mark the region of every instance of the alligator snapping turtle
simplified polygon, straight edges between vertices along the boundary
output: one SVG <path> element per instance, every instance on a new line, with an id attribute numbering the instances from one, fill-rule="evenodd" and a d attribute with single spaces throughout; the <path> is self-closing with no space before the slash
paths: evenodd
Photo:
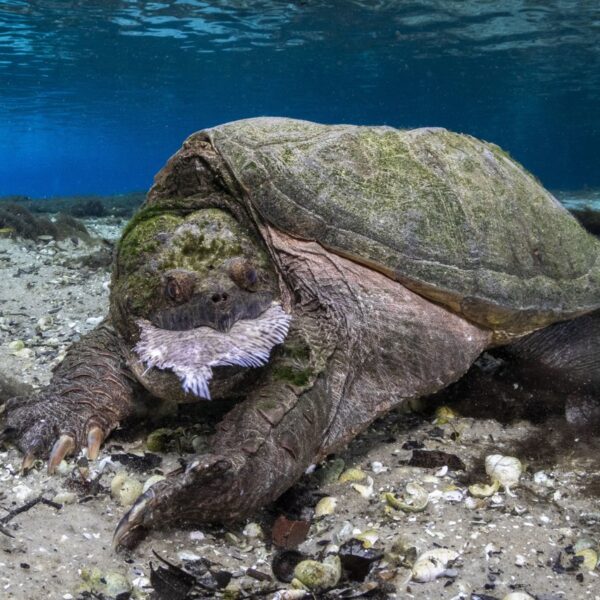
<path id="1" fill-rule="evenodd" d="M 122 519 L 114 536 L 118 544 L 133 545 L 142 531 L 174 521 L 199 522 L 233 520 L 247 515 L 287 490 L 310 465 L 343 446 L 381 414 L 416 397 L 432 393 L 459 379 L 484 349 L 508 343 L 558 370 L 580 363 L 597 366 L 598 326 L 570 328 L 569 322 L 600 307 L 600 246 L 536 180 L 497 146 L 442 129 L 397 130 L 389 127 L 329 126 L 282 118 L 257 118 L 230 123 L 193 134 L 156 177 L 146 201 L 123 232 L 114 260 L 109 317 L 72 347 L 47 388 L 33 398 L 11 400 L 6 407 L 6 431 L 25 454 L 24 467 L 30 467 L 34 456 L 49 455 L 50 473 L 65 455 L 86 447 L 92 459 L 113 428 L 136 411 L 136 399 L 143 389 L 153 397 L 186 402 L 212 397 L 239 399 L 217 428 L 210 451 L 144 493 Z"/>

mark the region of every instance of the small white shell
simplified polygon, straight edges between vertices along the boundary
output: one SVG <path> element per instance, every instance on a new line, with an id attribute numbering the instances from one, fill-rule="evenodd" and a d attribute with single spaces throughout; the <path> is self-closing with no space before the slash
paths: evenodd
<path id="1" fill-rule="evenodd" d="M 353 525 L 348 521 L 344 521 L 339 528 L 334 534 L 333 538 L 338 544 L 342 544 L 353 536 Z"/>
<path id="2" fill-rule="evenodd" d="M 377 461 L 373 461 L 370 465 L 373 472 L 373 473 L 378 474 L 384 472 L 388 470 L 388 467 L 383 466 L 382 462 Z"/>
<path id="3" fill-rule="evenodd" d="M 53 317 L 51 315 L 47 315 L 38 319 L 37 322 L 36 328 L 40 330 L 41 331 L 46 331 L 52 327 L 54 323 Z"/>
<path id="4" fill-rule="evenodd" d="M 449 486 L 449 487 L 443 490 L 442 497 L 446 502 L 456 503 L 462 501 L 464 497 L 464 491 L 453 486 Z"/>
<path id="5" fill-rule="evenodd" d="M 474 484 L 469 486 L 468 490 L 471 495 L 476 498 L 485 498 L 489 497 L 493 495 L 498 491 L 499 487 L 499 483 L 496 479 L 493 484 Z"/>
<path id="6" fill-rule="evenodd" d="M 500 506 L 504 504 L 504 500 L 503 496 L 499 493 L 495 493 L 491 498 L 490 501 L 492 505 L 497 507 Z"/>
<path id="7" fill-rule="evenodd" d="M 287 590 L 281 590 L 276 592 L 273 597 L 273 600 L 300 600 L 308 596 L 309 592 L 305 590 L 301 589 L 291 589 Z"/>
<path id="8" fill-rule="evenodd" d="M 24 484 L 20 484 L 11 489 L 17 502 L 22 503 L 24 502 L 34 495 L 34 490 Z"/>
<path id="9" fill-rule="evenodd" d="M 245 526 L 243 530 L 243 534 L 246 538 L 253 539 L 260 539 L 264 537 L 264 533 L 260 525 L 254 522 L 250 522 Z"/>
<path id="10" fill-rule="evenodd" d="M 512 592 L 504 596 L 502 600 L 534 600 L 534 598 L 530 595 L 524 592 Z"/>
<path id="11" fill-rule="evenodd" d="M 74 493 L 70 492 L 58 492 L 52 499 L 52 501 L 61 504 L 66 505 L 76 503 L 77 497 Z"/>
<path id="12" fill-rule="evenodd" d="M 492 554 L 496 554 L 502 552 L 492 543 L 488 543 L 484 548 L 484 554 L 487 562 Z"/>
<path id="13" fill-rule="evenodd" d="M 481 506 L 482 502 L 471 496 L 470 496 L 465 499 L 465 507 L 471 510 L 473 510 L 481 508 Z"/>
<path id="14" fill-rule="evenodd" d="M 576 552 L 575 556 L 583 558 L 583 561 L 581 565 L 582 569 L 589 571 L 594 571 L 598 563 L 598 554 L 594 549 L 590 548 L 586 548 Z"/>
<path id="15" fill-rule="evenodd" d="M 354 536 L 356 540 L 357 539 L 363 543 L 363 548 L 369 548 L 373 546 L 379 539 L 379 535 L 377 531 L 371 529 L 363 532 Z"/>
<path id="16" fill-rule="evenodd" d="M 339 483 L 354 482 L 362 481 L 367 476 L 361 469 L 355 468 L 349 468 L 340 475 L 338 481 Z"/>
<path id="17" fill-rule="evenodd" d="M 392 493 L 387 493 L 383 495 L 388 505 L 395 509 L 404 511 L 405 512 L 420 512 L 426 509 L 429 502 L 429 493 L 421 486 L 414 482 L 409 482 L 406 486 L 404 500 L 398 498 Z"/>
<path id="18" fill-rule="evenodd" d="M 335 511 L 337 504 L 337 498 L 328 496 L 321 499 L 317 504 L 315 508 L 315 516 L 320 517 L 333 514 Z"/>
<path id="19" fill-rule="evenodd" d="M 427 551 L 418 557 L 412 568 L 412 579 L 417 582 L 425 583 L 433 581 L 439 577 L 445 575 L 448 571 L 448 564 L 458 558 L 458 553 L 452 550 L 443 548 L 436 549 Z"/>
<path id="20" fill-rule="evenodd" d="M 123 595 L 132 590 L 132 585 L 127 578 L 127 577 L 120 573 L 114 572 L 109 572 L 103 575 L 104 582 L 105 580 L 104 589 L 105 593 L 110 597 L 115 597 Z"/>
<path id="21" fill-rule="evenodd" d="M 21 340 L 14 340 L 8 344 L 9 351 L 13 354 L 25 348 L 25 343 Z"/>
<path id="22" fill-rule="evenodd" d="M 341 564 L 339 556 L 335 555 L 329 555 L 321 562 L 310 560 L 301 561 L 296 567 L 294 571 L 294 578 L 309 589 L 314 590 L 328 589 L 335 586 L 338 582 L 341 576 Z"/>
<path id="23" fill-rule="evenodd" d="M 11 353 L 18 358 L 23 359 L 29 359 L 33 358 L 35 354 L 33 350 L 29 348 L 22 348 Z"/>
<path id="24" fill-rule="evenodd" d="M 194 561 L 201 560 L 202 557 L 195 553 L 190 551 L 186 551 L 185 550 L 177 552 L 177 555 L 180 560 L 189 561 Z"/>
<path id="25" fill-rule="evenodd" d="M 546 487 L 551 488 L 555 486 L 555 482 L 553 478 L 549 476 L 543 471 L 537 471 L 533 476 L 533 481 L 538 485 Z"/>
<path id="26" fill-rule="evenodd" d="M 132 504 L 142 492 L 143 485 L 138 481 L 129 477 L 126 473 L 119 473 L 112 479 L 110 484 L 112 497 L 118 501 L 123 506 L 128 506 Z"/>
<path id="27" fill-rule="evenodd" d="M 147 491 L 150 487 L 156 483 L 165 479 L 166 479 L 165 476 L 161 475 L 154 475 L 149 478 L 146 481 L 143 486 L 142 492 L 143 492 Z"/>
<path id="28" fill-rule="evenodd" d="M 368 498 L 372 495 L 374 482 L 370 476 L 367 476 L 367 485 L 364 485 L 355 483 L 351 484 L 354 489 L 364 498 Z"/>
<path id="29" fill-rule="evenodd" d="M 486 472 L 493 481 L 498 481 L 500 485 L 504 488 L 507 494 L 512 495 L 510 491 L 510 487 L 517 485 L 519 481 L 523 468 L 519 458 L 496 454 L 487 456 L 485 460 L 485 468 Z"/>

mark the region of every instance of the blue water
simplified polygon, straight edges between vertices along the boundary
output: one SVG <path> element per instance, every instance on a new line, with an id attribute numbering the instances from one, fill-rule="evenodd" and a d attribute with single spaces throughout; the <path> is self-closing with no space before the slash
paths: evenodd
<path id="1" fill-rule="evenodd" d="M 25 194 L 34 197 L 89 193 L 108 194 L 148 188 L 156 172 L 190 132 L 222 122 L 255 115 L 285 115 L 325 122 L 346 122 L 411 127 L 433 125 L 467 132 L 502 145 L 552 189 L 600 188 L 600 2 L 567 0 L 358 1 L 176 0 L 149 3 L 132 0 L 10 0 L 0 2 L 0 195 Z"/>

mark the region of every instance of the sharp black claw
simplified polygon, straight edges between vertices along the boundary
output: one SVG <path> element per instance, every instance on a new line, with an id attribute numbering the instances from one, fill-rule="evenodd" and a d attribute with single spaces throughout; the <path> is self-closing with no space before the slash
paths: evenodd
<path id="1" fill-rule="evenodd" d="M 120 520 L 113 535 L 113 547 L 116 551 L 120 548 L 133 549 L 142 541 L 148 532 L 148 528 L 145 524 L 145 517 L 148 510 L 155 502 L 155 494 L 151 487 L 139 497 Z"/>

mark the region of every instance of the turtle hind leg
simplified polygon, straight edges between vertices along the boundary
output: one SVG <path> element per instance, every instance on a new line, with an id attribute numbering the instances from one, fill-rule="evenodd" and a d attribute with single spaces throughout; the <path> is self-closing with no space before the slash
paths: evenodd
<path id="1" fill-rule="evenodd" d="M 600 311 L 572 320 L 556 324 L 535 332 L 507 346 L 484 353 L 464 377 L 442 394 L 441 402 L 452 402 L 460 413 L 478 418 L 493 418 L 505 423 L 524 418 L 534 423 L 541 423 L 554 416 L 565 415 L 572 425 L 586 425 L 600 422 Z"/>
<path id="2" fill-rule="evenodd" d="M 530 387 L 535 385 L 540 392 L 561 397 L 565 400 L 565 414 L 567 421 L 573 424 L 586 426 L 600 423 L 600 310 L 569 321 L 561 322 L 534 333 L 504 348 L 501 354 L 515 366 L 523 386 Z"/>
<path id="3" fill-rule="evenodd" d="M 502 353 L 510 359 L 525 364 L 530 363 L 555 374 L 558 378 L 567 380 L 578 389 L 600 392 L 600 310 L 569 321 L 555 324 L 523 338 L 504 348 Z"/>

